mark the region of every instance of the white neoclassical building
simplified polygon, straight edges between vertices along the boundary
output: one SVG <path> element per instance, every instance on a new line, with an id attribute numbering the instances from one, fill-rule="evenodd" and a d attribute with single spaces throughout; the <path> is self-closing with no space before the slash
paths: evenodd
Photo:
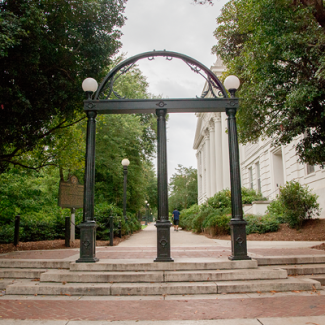
<path id="1" fill-rule="evenodd" d="M 325 219 L 325 169 L 315 166 L 299 163 L 295 150 L 294 145 L 299 141 L 299 137 L 289 144 L 275 148 L 271 146 L 271 139 L 261 140 L 254 144 L 240 145 L 241 182 L 243 187 L 252 188 L 260 192 L 270 200 L 274 199 L 279 192 L 279 187 L 288 181 L 295 180 L 299 181 L 303 185 L 308 185 L 310 189 L 319 196 L 318 201 L 322 210 L 321 217 Z M 193 148 L 196 149 L 198 181 L 198 200 L 199 204 L 203 203 L 217 192 L 223 189 L 230 188 L 229 159 L 227 125 L 227 117 L 225 113 L 200 113 L 195 115 L 197 116 L 197 125 Z M 219 77 L 225 69 L 221 60 L 217 59 L 216 64 L 210 69 Z M 205 85 L 204 92 L 207 86 Z"/>

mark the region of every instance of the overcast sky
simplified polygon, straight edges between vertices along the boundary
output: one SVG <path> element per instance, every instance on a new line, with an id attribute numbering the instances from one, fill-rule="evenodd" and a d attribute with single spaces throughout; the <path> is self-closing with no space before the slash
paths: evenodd
<path id="1" fill-rule="evenodd" d="M 213 33 L 216 27 L 216 18 L 220 15 L 220 11 L 227 0 L 215 0 L 214 6 L 204 5 L 194 5 L 192 0 L 128 0 L 125 13 L 127 20 L 122 30 L 123 35 L 121 40 L 123 44 L 121 52 L 125 53 L 127 58 L 140 53 L 155 50 L 165 50 L 177 52 L 187 55 L 199 61 L 210 68 L 216 60 L 216 56 L 211 54 L 211 47 L 217 43 Z M 156 58 L 152 62 L 146 59 L 138 61 L 139 67 L 149 82 L 149 91 L 155 95 L 162 95 L 166 98 L 192 98 L 201 95 L 204 84 L 204 79 L 190 70 L 186 64 L 177 58 L 169 62 L 164 58 Z M 168 142 L 167 146 L 168 174 L 169 178 L 173 175 L 178 164 L 188 167 L 197 167 L 195 153 L 193 145 L 196 127 L 196 118 L 194 114 L 174 114 L 169 117 L 167 133 Z"/>

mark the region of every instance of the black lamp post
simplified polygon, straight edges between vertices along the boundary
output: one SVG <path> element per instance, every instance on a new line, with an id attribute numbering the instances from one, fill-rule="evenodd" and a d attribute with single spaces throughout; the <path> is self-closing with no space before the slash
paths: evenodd
<path id="1" fill-rule="evenodd" d="M 97 226 L 94 217 L 94 197 L 95 175 L 95 147 L 96 119 L 97 112 L 89 110 L 87 114 L 88 119 L 87 124 L 86 147 L 86 162 L 85 166 L 84 189 L 83 218 L 83 222 L 78 226 L 80 229 L 80 257 L 76 262 L 80 263 L 85 262 L 90 263 L 99 261 L 98 260 L 95 255 L 96 237 L 96 230 Z M 83 90 L 87 93 L 88 100 L 91 99 L 92 93 L 96 91 L 98 87 L 97 81 L 92 78 L 88 78 L 83 81 L 82 86 Z"/>
<path id="2" fill-rule="evenodd" d="M 148 225 L 148 211 L 149 205 L 148 201 L 145 201 L 146 209 L 146 214 L 145 225 Z"/>
<path id="3" fill-rule="evenodd" d="M 128 167 L 130 163 L 130 161 L 126 158 L 124 159 L 123 159 L 121 163 L 123 167 L 124 178 L 123 195 L 123 214 L 125 221 L 127 221 L 126 210 L 126 198 L 127 180 Z"/>
<path id="4" fill-rule="evenodd" d="M 232 218 L 230 222 L 232 254 L 229 258 L 231 260 L 238 260 L 251 259 L 247 254 L 246 226 L 247 222 L 243 218 L 240 172 L 239 151 L 236 122 L 236 107 L 226 107 L 226 113 L 228 117 L 228 131 L 229 151 L 230 169 L 231 191 L 232 214 Z M 229 76 L 225 79 L 224 84 L 225 88 L 230 92 L 231 98 L 235 98 L 235 94 L 240 85 L 239 79 L 235 76 Z"/>

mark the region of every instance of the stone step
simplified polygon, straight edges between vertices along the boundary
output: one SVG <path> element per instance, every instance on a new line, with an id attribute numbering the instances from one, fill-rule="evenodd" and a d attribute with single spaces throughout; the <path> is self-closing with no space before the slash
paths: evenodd
<path id="1" fill-rule="evenodd" d="M 314 275 L 303 275 L 293 276 L 291 277 L 302 279 L 311 279 L 317 281 L 323 286 L 325 286 L 325 274 L 318 274 Z M 323 287 L 322 289 L 324 289 Z"/>
<path id="2" fill-rule="evenodd" d="M 205 262 L 203 261 L 199 263 L 195 261 L 191 262 L 166 262 L 156 263 L 151 261 L 145 262 L 131 262 L 127 260 L 124 262 L 111 261 L 109 262 L 104 261 L 100 261 L 96 263 L 78 263 L 72 262 L 70 265 L 70 270 L 73 271 L 94 272 L 103 271 L 168 271 L 191 270 L 211 270 L 234 269 L 252 269 L 257 268 L 257 260 L 248 260 L 232 261 L 224 259 L 224 260 L 209 262 Z"/>
<path id="3" fill-rule="evenodd" d="M 22 268 L 43 269 L 69 269 L 71 261 L 53 260 L 21 259 L 0 259 L 0 268 Z"/>
<path id="4" fill-rule="evenodd" d="M 40 280 L 42 282 L 58 282 L 81 283 L 99 283 L 122 282 L 164 282 L 164 276 L 163 271 L 157 272 L 151 272 L 153 271 L 146 272 L 140 271 L 142 272 L 73 272 L 65 270 L 51 270 L 41 275 Z"/>
<path id="5" fill-rule="evenodd" d="M 218 294 L 234 293 L 257 292 L 265 292 L 302 291 L 314 291 L 321 288 L 320 282 L 309 279 L 289 278 L 290 279 L 268 280 L 236 281 L 212 282 L 190 282 L 162 283 L 116 283 L 112 284 L 108 283 L 69 283 L 65 284 L 59 283 L 51 283 L 31 282 L 27 284 L 22 284 L 16 283 L 8 286 L 6 292 L 9 295 L 73 295 L 88 296 L 125 295 L 169 295 L 202 294 Z"/>
<path id="6" fill-rule="evenodd" d="M 246 270 L 238 269 L 236 270 L 215 270 L 171 271 L 155 271 L 143 272 L 145 271 L 133 272 L 128 271 L 122 272 L 71 272 L 64 270 L 51 270 L 42 274 L 40 278 L 41 282 L 61 282 L 84 283 L 106 283 L 111 282 L 115 283 L 132 282 L 187 282 L 220 281 L 256 280 L 259 279 L 283 279 L 287 278 L 287 271 L 280 269 L 250 269 Z"/>
<path id="7" fill-rule="evenodd" d="M 233 293 L 256 292 L 275 292 L 298 291 L 313 291 L 321 289 L 321 284 L 317 281 L 310 279 L 288 278 L 289 279 L 271 280 L 261 280 L 230 282 L 222 282 L 218 283 L 218 293 Z"/>
<path id="8" fill-rule="evenodd" d="M 257 260 L 259 266 L 268 265 L 279 265 L 300 264 L 316 264 L 325 263 L 325 253 L 324 255 L 306 256 L 294 256 L 296 257 L 288 256 L 282 256 L 260 257 L 255 257 L 253 258 Z"/>
<path id="9" fill-rule="evenodd" d="M 20 278 L 31 279 L 40 278 L 41 274 L 47 271 L 47 269 L 33 269 L 25 268 L 27 269 L 19 268 L 0 268 L 0 278 L 12 278 L 16 279 Z"/>
<path id="10" fill-rule="evenodd" d="M 321 274 L 325 274 L 325 264 L 307 264 L 303 265 L 299 265 L 281 266 L 281 268 L 287 271 L 288 275 L 308 275 Z"/>

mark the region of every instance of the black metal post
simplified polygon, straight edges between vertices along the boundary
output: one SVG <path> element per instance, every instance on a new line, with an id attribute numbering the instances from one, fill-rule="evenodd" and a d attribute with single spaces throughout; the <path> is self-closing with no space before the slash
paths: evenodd
<path id="1" fill-rule="evenodd" d="M 166 126 L 166 116 L 167 112 L 166 109 L 156 109 L 157 121 L 157 160 L 158 182 L 158 219 L 155 225 L 157 228 L 157 258 L 153 261 L 158 262 L 174 262 L 170 255 L 171 248 L 170 243 L 170 230 L 171 224 L 168 217 L 168 184 L 167 161 L 167 149 Z"/>
<path id="2" fill-rule="evenodd" d="M 97 262 L 99 258 L 96 258 L 96 230 L 97 226 L 94 217 L 94 196 L 95 174 L 95 145 L 96 123 L 96 119 L 97 111 L 87 111 L 88 122 L 87 123 L 86 150 L 85 179 L 84 177 L 84 197 L 83 218 L 83 222 L 79 225 L 80 231 L 80 258 L 76 262 L 80 263 L 85 262 L 90 263 Z"/>
<path id="3" fill-rule="evenodd" d="M 243 218 L 240 172 L 239 151 L 236 122 L 236 107 L 231 108 L 226 108 L 226 113 L 228 117 L 228 132 L 229 150 L 230 170 L 231 192 L 232 218 L 230 222 L 231 234 L 231 243 L 232 255 L 228 258 L 231 260 L 243 260 L 252 259 L 247 254 L 246 222 Z M 235 91 L 230 91 L 232 99 L 235 95 Z"/>
<path id="4" fill-rule="evenodd" d="M 19 242 L 19 238 L 20 222 L 20 217 L 18 214 L 16 217 L 15 215 L 15 220 L 14 237 L 14 246 L 18 246 Z"/>
<path id="5" fill-rule="evenodd" d="M 119 238 L 122 238 L 122 233 L 121 235 L 122 232 L 121 227 L 122 229 L 121 225 L 121 221 L 120 220 L 118 226 L 119 234 Z"/>
<path id="6" fill-rule="evenodd" d="M 148 207 L 146 202 L 145 218 L 145 225 L 148 225 Z"/>
<path id="7" fill-rule="evenodd" d="M 70 218 L 71 217 L 67 216 L 65 218 L 65 247 L 70 247 Z"/>
<path id="8" fill-rule="evenodd" d="M 113 216 L 110 216 L 110 246 L 113 246 L 114 232 Z"/>

